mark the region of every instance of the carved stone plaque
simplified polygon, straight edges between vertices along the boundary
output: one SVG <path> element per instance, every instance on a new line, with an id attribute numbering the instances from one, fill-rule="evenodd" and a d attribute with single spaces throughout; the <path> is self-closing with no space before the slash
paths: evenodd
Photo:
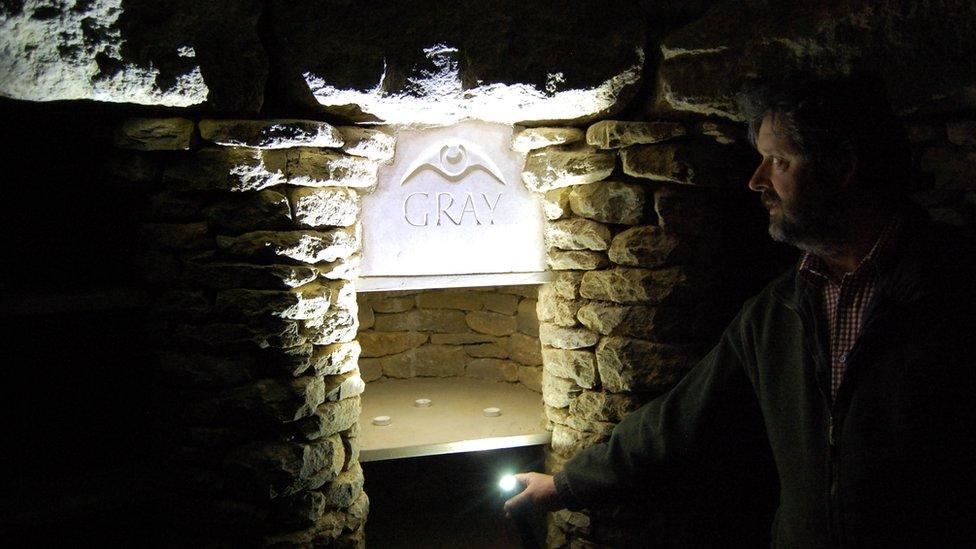
<path id="1" fill-rule="evenodd" d="M 513 128 L 508 125 L 469 121 L 447 127 L 422 129 L 402 128 L 397 133 L 396 155 L 392 164 L 380 168 L 377 190 L 363 198 L 363 277 L 446 275 L 497 273 L 535 273 L 545 271 L 543 240 L 543 217 L 539 201 L 521 182 L 524 157 L 510 148 Z"/>

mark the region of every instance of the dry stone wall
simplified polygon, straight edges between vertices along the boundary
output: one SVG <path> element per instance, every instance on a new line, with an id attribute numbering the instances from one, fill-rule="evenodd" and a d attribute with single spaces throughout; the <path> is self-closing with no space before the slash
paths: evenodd
<path id="1" fill-rule="evenodd" d="M 555 272 L 555 281 L 539 288 L 537 311 L 543 363 L 542 393 L 552 438 L 548 471 L 555 472 L 578 451 L 607 439 L 615 424 L 643 403 L 673 386 L 703 356 L 735 309 L 736 303 L 770 273 L 770 269 L 743 269 L 742 265 L 756 265 L 769 249 L 746 244 L 764 240 L 761 211 L 744 187 L 754 162 L 740 127 L 715 123 L 643 122 L 605 120 L 585 128 L 532 128 L 517 134 L 515 140 L 528 150 L 523 180 L 541 196 L 547 221 L 545 236 L 549 269 Z M 551 515 L 548 544 L 552 547 L 617 546 L 641 542 L 613 514 L 563 511 Z"/>
<path id="2" fill-rule="evenodd" d="M 375 186 L 378 163 L 392 157 L 393 138 L 374 130 L 336 127 L 312 120 L 202 120 L 170 119 L 129 119 L 116 132 L 117 151 L 105 167 L 106 177 L 143 190 L 146 198 L 141 232 L 146 278 L 156 291 L 150 331 L 155 340 L 157 381 L 153 390 L 169 463 L 163 517 L 179 544 L 254 544 L 256 539 L 270 546 L 362 546 L 369 503 L 358 458 L 357 426 L 364 383 L 357 364 L 361 345 L 355 340 L 358 324 L 356 296 L 352 280 L 358 276 L 360 194 Z"/>
<path id="3" fill-rule="evenodd" d="M 464 376 L 473 378 L 522 384 L 541 393 L 542 358 L 536 307 L 538 286 L 503 286 L 499 287 L 359 293 L 359 341 L 361 349 L 359 364 L 363 379 L 368 382 L 383 378 L 442 377 Z"/>

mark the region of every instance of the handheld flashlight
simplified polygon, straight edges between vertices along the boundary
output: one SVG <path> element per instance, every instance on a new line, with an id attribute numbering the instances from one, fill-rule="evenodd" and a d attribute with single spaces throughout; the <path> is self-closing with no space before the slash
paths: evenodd
<path id="1" fill-rule="evenodd" d="M 517 480 L 515 476 L 511 474 L 506 474 L 501 477 L 498 484 L 499 488 L 504 492 L 511 492 L 515 490 L 518 486 Z"/>

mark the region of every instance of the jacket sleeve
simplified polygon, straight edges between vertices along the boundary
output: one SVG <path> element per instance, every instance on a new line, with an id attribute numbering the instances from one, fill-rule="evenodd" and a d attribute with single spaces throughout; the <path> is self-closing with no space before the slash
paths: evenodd
<path id="1" fill-rule="evenodd" d="M 619 503 L 621 499 L 654 492 L 652 487 L 664 484 L 678 473 L 703 459 L 719 459 L 740 442 L 767 441 L 752 380 L 743 357 L 752 352 L 745 349 L 746 332 L 742 327 L 744 312 L 738 316 L 726 330 L 718 344 L 671 390 L 629 415 L 615 427 L 609 441 L 586 449 L 570 459 L 555 477 L 557 500 L 569 508 L 597 508 Z"/>

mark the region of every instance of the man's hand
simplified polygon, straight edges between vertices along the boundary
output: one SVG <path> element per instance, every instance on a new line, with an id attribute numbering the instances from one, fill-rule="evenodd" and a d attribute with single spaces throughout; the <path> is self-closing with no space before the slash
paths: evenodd
<path id="1" fill-rule="evenodd" d="M 545 511 L 556 510 L 556 489 L 552 476 L 533 472 L 516 474 L 514 476 L 519 485 L 525 487 L 522 491 L 505 502 L 504 509 L 507 517 L 535 508 Z"/>

